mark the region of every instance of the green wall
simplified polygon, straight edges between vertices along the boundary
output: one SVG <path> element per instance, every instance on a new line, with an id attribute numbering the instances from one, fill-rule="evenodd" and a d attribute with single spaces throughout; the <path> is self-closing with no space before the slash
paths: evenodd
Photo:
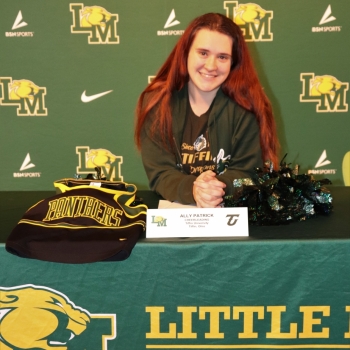
<path id="1" fill-rule="evenodd" d="M 207 12 L 219 12 L 233 18 L 243 29 L 264 88 L 273 103 L 281 145 L 281 157 L 288 152 L 287 161 L 301 166 L 301 172 L 314 172 L 316 177 L 327 177 L 336 185 L 350 185 L 350 143 L 349 139 L 350 121 L 348 109 L 350 72 L 349 67 L 349 20 L 350 2 L 346 0 L 310 0 L 302 1 L 264 0 L 244 6 L 248 2 L 216 0 L 176 0 L 122 1 L 108 0 L 73 3 L 65 0 L 18 0 L 0 2 L 0 151 L 2 168 L 0 172 L 0 190 L 53 190 L 53 181 L 65 177 L 72 177 L 75 173 L 86 174 L 96 165 L 100 165 L 109 178 L 136 184 L 139 189 L 149 188 L 140 157 L 133 141 L 134 113 L 138 96 L 163 62 L 189 22 L 195 17 Z M 88 102 L 83 102 L 81 97 L 84 91 L 88 97 L 105 92 L 106 94 Z"/>

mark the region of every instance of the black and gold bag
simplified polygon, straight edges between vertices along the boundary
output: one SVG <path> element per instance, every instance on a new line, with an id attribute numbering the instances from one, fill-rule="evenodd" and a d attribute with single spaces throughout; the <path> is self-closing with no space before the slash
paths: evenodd
<path id="1" fill-rule="evenodd" d="M 147 206 L 136 202 L 136 186 L 122 182 L 115 182 L 91 179 L 64 179 L 55 182 L 54 185 L 59 193 L 41 201 L 29 208 L 7 239 L 6 246 L 7 251 L 17 256 L 55 262 L 70 263 L 87 263 L 101 261 L 115 261 L 127 259 L 145 227 L 146 214 Z"/>

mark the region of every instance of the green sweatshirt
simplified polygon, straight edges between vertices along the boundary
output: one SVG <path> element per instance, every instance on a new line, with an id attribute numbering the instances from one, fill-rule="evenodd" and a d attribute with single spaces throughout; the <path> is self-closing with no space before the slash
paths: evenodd
<path id="1" fill-rule="evenodd" d="M 211 154 L 218 159 L 219 154 L 224 157 L 229 156 L 227 166 L 223 173 L 218 172 L 217 178 L 226 184 L 225 195 L 233 194 L 233 180 L 235 179 L 251 177 L 254 173 L 254 169 L 263 165 L 260 144 L 259 127 L 255 116 L 240 106 L 226 95 L 219 89 L 210 113 L 208 123 L 208 133 Z M 173 121 L 172 128 L 177 150 L 172 152 L 150 137 L 149 123 L 145 124 L 141 137 L 141 154 L 144 167 L 149 180 L 150 189 L 170 201 L 177 201 L 183 204 L 195 204 L 192 192 L 193 183 L 197 177 L 181 172 L 181 156 L 179 152 L 185 123 L 186 111 L 188 103 L 188 90 L 186 85 L 182 90 L 174 92 L 172 100 L 172 113 Z"/>

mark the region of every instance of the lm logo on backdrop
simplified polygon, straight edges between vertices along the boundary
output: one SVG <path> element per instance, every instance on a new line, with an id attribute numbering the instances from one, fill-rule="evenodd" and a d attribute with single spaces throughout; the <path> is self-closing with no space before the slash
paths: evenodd
<path id="1" fill-rule="evenodd" d="M 119 44 L 119 37 L 117 34 L 117 23 L 119 19 L 118 14 L 112 14 L 104 8 L 99 6 L 85 6 L 81 3 L 73 3 L 69 5 L 73 16 L 73 24 L 71 27 L 71 33 L 76 34 L 89 34 L 88 41 L 89 44 Z"/>
<path id="2" fill-rule="evenodd" d="M 47 287 L 28 284 L 12 287 L 0 287 L 0 349 L 31 349 L 36 350 L 47 349 L 65 349 L 108 350 L 108 341 L 116 339 L 116 314 L 91 314 L 86 310 L 76 305 L 64 294 L 56 290 Z"/>
<path id="3" fill-rule="evenodd" d="M 226 11 L 226 16 L 234 21 L 242 30 L 246 41 L 273 41 L 273 34 L 271 30 L 271 21 L 273 17 L 273 11 L 263 9 L 260 5 L 253 3 L 239 4 L 239 1 L 224 1 L 224 8 Z"/>
<path id="4" fill-rule="evenodd" d="M 326 112 L 348 112 L 348 105 L 346 101 L 347 94 L 346 93 L 349 88 L 349 83 L 340 82 L 335 76 L 327 75 L 318 76 L 313 73 L 300 73 L 300 79 L 302 83 L 302 93 L 300 96 L 300 102 L 312 102 L 317 104 L 316 109 L 317 113 Z"/>
<path id="5" fill-rule="evenodd" d="M 1 94 L 0 101 L 0 106 L 17 106 L 17 116 L 47 116 L 48 111 L 45 105 L 46 87 L 40 87 L 32 81 L 25 79 L 18 80 L 14 80 L 10 77 L 0 77 L 0 90 Z"/>
<path id="6" fill-rule="evenodd" d="M 112 153 L 108 150 L 104 149 L 92 149 L 88 146 L 76 146 L 76 153 L 78 157 L 79 164 L 76 169 L 77 174 L 81 175 L 85 175 L 95 173 L 95 167 L 99 167 L 103 170 L 101 175 L 110 181 L 123 181 L 123 178 L 121 170 L 121 165 L 123 162 L 123 156 L 117 156 Z"/>

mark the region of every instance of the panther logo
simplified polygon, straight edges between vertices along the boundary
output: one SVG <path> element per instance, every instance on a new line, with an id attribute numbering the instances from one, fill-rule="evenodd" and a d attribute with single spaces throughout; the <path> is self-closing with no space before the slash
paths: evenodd
<path id="1" fill-rule="evenodd" d="M 236 12 L 235 19 L 235 23 L 238 25 L 243 25 L 247 23 L 252 23 L 259 24 L 261 19 L 265 16 L 267 12 L 258 5 L 253 3 L 249 3 L 245 4 L 240 4 L 237 9 Z"/>
<path id="2" fill-rule="evenodd" d="M 226 0 L 224 3 L 224 7 L 226 11 L 226 16 L 234 21 L 238 25 L 239 25 L 243 33 L 244 37 L 246 41 L 260 41 L 262 42 L 273 41 L 273 34 L 271 30 L 271 22 L 273 18 L 273 11 L 263 9 L 260 5 L 253 3 L 239 4 L 238 1 Z"/>
<path id="3" fill-rule="evenodd" d="M 76 169 L 77 174 L 90 174 L 96 167 L 100 167 L 102 171 L 101 175 L 110 181 L 123 181 L 123 177 L 121 171 L 121 166 L 123 162 L 123 157 L 112 154 L 109 150 L 103 149 L 91 149 L 87 146 L 76 146 L 76 154 L 78 154 L 79 160 L 79 165 Z"/>
<path id="4" fill-rule="evenodd" d="M 335 96 L 335 91 L 341 88 L 342 84 L 341 82 L 334 77 L 329 75 L 325 75 L 321 76 L 315 76 L 315 78 L 311 81 L 310 85 L 311 89 L 311 96 L 320 96 L 326 94 L 328 94 L 332 96 Z"/>
<path id="5" fill-rule="evenodd" d="M 0 106 L 17 106 L 17 116 L 47 116 L 48 111 L 45 105 L 46 87 L 40 87 L 31 81 L 26 79 L 14 80 L 10 77 L 0 77 L 0 100 Z"/>
<path id="6" fill-rule="evenodd" d="M 100 167 L 104 167 L 108 170 L 110 169 L 112 162 L 113 164 L 118 157 L 110 152 L 109 150 L 103 149 L 92 149 L 87 153 L 86 157 L 87 161 L 87 167 L 90 168 Z"/>
<path id="7" fill-rule="evenodd" d="M 34 95 L 38 93 L 40 88 L 31 81 L 23 79 L 21 80 L 13 80 L 13 81 L 9 86 L 9 96 L 10 100 L 19 100 L 22 98 L 27 98 L 33 101 L 34 99 Z"/>
<path id="8" fill-rule="evenodd" d="M 0 287 L 0 346 L 1 350 L 23 349 L 67 350 L 67 346 L 70 340 L 84 332 L 90 321 L 90 316 L 88 312 L 80 307 L 76 307 L 66 296 L 50 288 L 30 285 L 24 285 L 11 288 L 6 288 Z"/>
<path id="9" fill-rule="evenodd" d="M 119 20 L 118 14 L 112 14 L 102 7 L 98 6 L 85 6 L 81 3 L 70 3 L 70 10 L 73 16 L 73 24 L 71 27 L 71 33 L 79 34 L 84 33 L 88 33 L 88 44 L 119 44 L 119 37 L 117 34 L 117 23 Z"/>
<path id="10" fill-rule="evenodd" d="M 107 22 L 111 19 L 112 15 L 112 14 L 107 11 L 103 8 L 99 6 L 87 6 L 85 7 L 84 7 L 81 13 L 80 22 L 81 27 L 91 27 L 95 25 L 98 25 L 102 27 L 105 27 Z"/>
<path id="11" fill-rule="evenodd" d="M 314 73 L 300 73 L 300 79 L 302 83 L 302 93 L 300 96 L 300 102 L 310 102 L 317 103 L 316 112 L 348 112 L 347 96 L 347 92 L 349 89 L 349 83 L 340 81 L 333 76 L 329 75 L 316 76 Z"/>

